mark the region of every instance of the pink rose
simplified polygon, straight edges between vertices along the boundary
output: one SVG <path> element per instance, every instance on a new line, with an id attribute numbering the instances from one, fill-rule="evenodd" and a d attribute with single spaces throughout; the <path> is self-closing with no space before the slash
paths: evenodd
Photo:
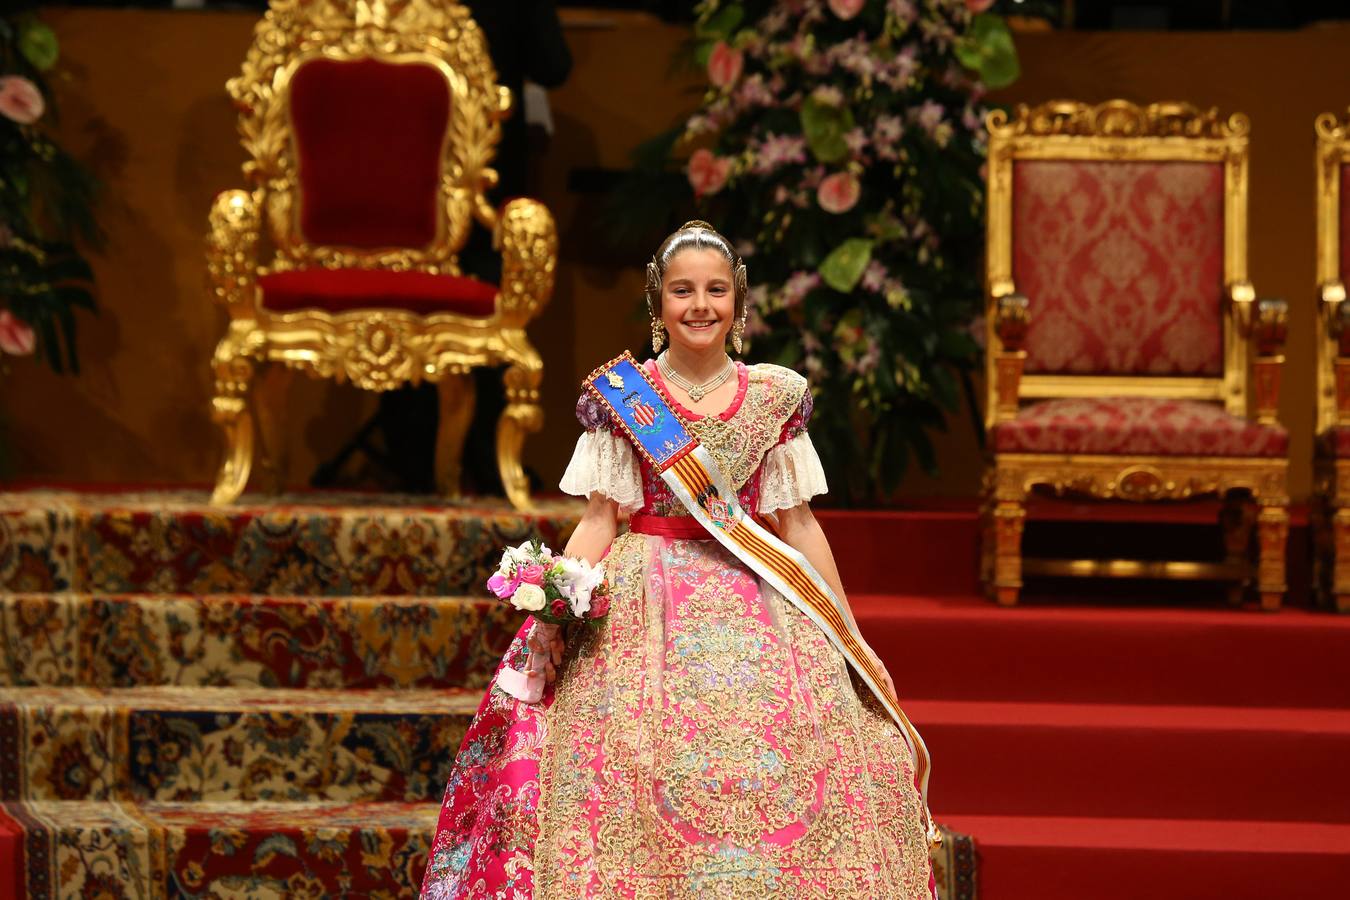
<path id="1" fill-rule="evenodd" d="M 867 0 L 828 0 L 828 5 L 831 10 L 840 20 L 847 21 L 852 19 L 861 11 Z"/>
<path id="2" fill-rule="evenodd" d="M 22 125 L 31 124 L 41 117 L 45 109 L 45 104 L 41 93 L 35 85 L 27 79 L 19 76 L 7 76 L 0 79 L 0 114 Z"/>
<path id="3" fill-rule="evenodd" d="M 839 172 L 826 177 L 820 184 L 817 190 L 817 200 L 822 209 L 835 214 L 842 214 L 853 208 L 859 200 L 861 187 L 857 177 L 849 172 Z"/>
<path id="4" fill-rule="evenodd" d="M 33 329 L 26 323 L 16 317 L 8 310 L 2 310 L 0 314 L 0 351 L 17 356 L 24 356 L 32 354 L 35 348 L 35 335 Z"/>
<path id="5" fill-rule="evenodd" d="M 551 603 L 550 612 L 555 618 L 563 618 L 569 613 L 567 602 L 561 599 L 556 599 Z"/>
<path id="6" fill-rule="evenodd" d="M 691 155 L 688 168 L 688 179 L 697 197 L 711 196 L 721 190 L 729 175 L 732 162 L 731 158 L 717 157 L 707 148 L 700 148 Z"/>
<path id="7" fill-rule="evenodd" d="M 707 66 L 708 76 L 712 85 L 720 89 L 728 88 L 738 80 L 741 74 L 743 66 L 743 54 L 720 40 L 714 47 L 709 57 Z"/>
<path id="8" fill-rule="evenodd" d="M 535 564 L 523 567 L 519 571 L 519 578 L 522 583 L 535 585 L 539 586 L 543 585 L 545 569 L 542 565 Z"/>
<path id="9" fill-rule="evenodd" d="M 969 11 L 975 14 L 983 13 L 993 5 L 994 0 L 966 0 L 966 5 Z"/>
<path id="10" fill-rule="evenodd" d="M 609 610 L 610 599 L 606 594 L 599 596 L 593 596 L 589 612 L 587 618 L 597 619 L 606 616 Z"/>
<path id="11" fill-rule="evenodd" d="M 497 598 L 505 600 L 512 596 L 521 583 L 518 572 L 513 578 L 508 578 L 499 573 L 494 575 L 487 581 L 487 587 Z"/>

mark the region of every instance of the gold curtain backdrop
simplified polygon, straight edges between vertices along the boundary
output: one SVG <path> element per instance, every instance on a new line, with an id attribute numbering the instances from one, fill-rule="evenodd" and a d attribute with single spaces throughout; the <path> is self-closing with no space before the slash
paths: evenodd
<path id="1" fill-rule="evenodd" d="M 31 361 L 4 359 L 2 413 L 17 475 L 31 481 L 136 485 L 212 483 L 221 450 L 219 430 L 209 419 L 213 383 L 209 360 L 225 318 L 205 290 L 203 243 L 207 210 L 216 191 L 240 184 L 241 151 L 224 82 L 238 71 L 256 19 L 253 14 L 60 9 L 44 13 L 62 41 L 64 77 L 57 84 L 62 139 L 74 154 L 89 161 L 108 189 L 99 215 L 109 237 L 105 253 L 94 258 L 102 314 L 81 319 L 81 376 L 59 378 Z M 1291 430 L 1291 493 L 1297 501 L 1310 493 L 1314 409 L 1314 117 L 1350 106 L 1350 87 L 1339 61 L 1350 27 L 1336 26 L 1293 32 L 1177 33 L 1018 33 L 1023 77 L 992 99 L 1010 104 L 1066 97 L 1094 103 L 1118 97 L 1138 102 L 1175 99 L 1251 116 L 1250 277 L 1259 296 L 1284 296 L 1290 303 L 1290 336 L 1280 418 Z M 642 274 L 594 261 L 596 202 L 567 192 L 567 175 L 577 167 L 622 168 L 634 143 L 671 125 L 691 106 L 700 78 L 670 76 L 669 59 L 686 32 L 639 13 L 568 11 L 563 20 L 576 65 L 569 83 L 551 95 L 557 132 L 533 173 L 532 192 L 556 214 L 562 244 L 558 283 L 552 303 L 530 330 L 545 362 L 545 433 L 526 443 L 526 463 L 554 484 L 572 451 L 572 410 L 580 378 L 611 353 L 642 341 L 644 323 L 634 315 Z M 374 408 L 374 396 L 349 387 L 299 378 L 293 396 L 291 483 L 302 485 L 316 464 L 334 452 Z M 902 488 L 908 494 L 975 496 L 982 463 L 967 417 L 961 416 L 938 441 L 941 477 L 911 476 Z"/>

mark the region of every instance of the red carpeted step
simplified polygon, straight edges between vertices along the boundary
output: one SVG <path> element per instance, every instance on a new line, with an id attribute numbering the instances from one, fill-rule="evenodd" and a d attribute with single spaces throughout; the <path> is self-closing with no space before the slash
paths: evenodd
<path id="1" fill-rule="evenodd" d="M 422 689 L 368 691 L 267 688 L 154 686 L 111 689 L 87 687 L 0 687 L 0 800 L 109 800 L 121 798 L 167 802 L 282 801 L 397 802 L 433 801 L 440 798 L 465 732 L 483 696 L 482 690 Z"/>
<path id="2" fill-rule="evenodd" d="M 1000 608 L 979 598 L 942 598 L 853 594 L 849 598 L 865 636 L 886 662 L 904 698 L 966 699 L 1324 708 L 1350 708 L 1350 617 L 1292 609 L 1269 615 L 1245 610 L 1181 610 L 1126 608 Z"/>
<path id="3" fill-rule="evenodd" d="M 439 807 L 438 803 L 157 803 L 32 801 L 0 804 L 0 822 L 9 821 L 23 828 L 23 847 L 0 845 L 0 875 L 11 877 L 17 872 L 29 897 L 137 897 L 150 899 L 192 897 L 412 897 L 418 892 Z"/>
<path id="4" fill-rule="evenodd" d="M 850 592 L 858 593 L 897 593 L 934 596 L 979 594 L 979 517 L 975 500 L 958 500 L 899 510 L 816 510 Z M 1029 556 L 1100 558 L 1141 558 L 1219 560 L 1223 555 L 1223 536 L 1219 526 L 1221 503 L 1207 500 L 1170 504 L 1109 503 L 1036 498 L 1030 503 L 1023 550 Z M 1122 593 L 1137 597 L 1170 587 L 1166 584 L 1095 579 L 1031 579 L 1025 591 L 1029 600 L 1068 596 L 1075 605 L 1093 605 L 1102 594 Z M 1300 550 L 1308 545 L 1307 510 L 1296 507 L 1291 514 L 1288 605 L 1307 605 L 1310 575 L 1307 555 Z M 1223 603 L 1224 587 L 1219 582 L 1188 583 L 1165 599 L 1167 606 Z"/>
<path id="5" fill-rule="evenodd" d="M 1350 825 L 1266 822 L 987 816 L 944 816 L 944 822 L 975 837 L 980 858 L 980 897 L 985 900 L 1268 900 L 1275 898 L 1343 897 L 1350 882 Z M 1053 780 L 1054 772 L 1045 771 L 1042 780 Z"/>
<path id="6" fill-rule="evenodd" d="M 1329 710 L 930 701 L 907 701 L 906 712 L 922 734 L 935 762 L 930 801 L 938 813 L 1064 816 L 1099 816 L 1326 822 L 1350 822 L 1350 710 Z"/>
<path id="7" fill-rule="evenodd" d="M 484 688 L 524 617 L 503 603 L 479 597 L 334 597 L 231 595 L 98 595 L 57 593 L 0 595 L 0 685 L 80 685 L 130 687 L 151 685 L 367 688 Z"/>
<path id="8" fill-rule="evenodd" d="M 848 590 L 861 593 L 894 591 L 926 595 L 970 594 L 979 592 L 978 521 L 974 510 L 822 510 L 815 513 L 827 536 Z"/>

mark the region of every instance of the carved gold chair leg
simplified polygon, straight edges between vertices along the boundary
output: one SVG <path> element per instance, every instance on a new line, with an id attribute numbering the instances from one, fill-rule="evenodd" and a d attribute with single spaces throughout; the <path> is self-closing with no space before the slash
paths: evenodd
<path id="1" fill-rule="evenodd" d="M 257 476 L 264 491 L 271 494 L 280 493 L 285 487 L 289 456 L 286 435 L 286 418 L 290 388 L 294 379 L 294 370 L 280 363 L 274 362 L 263 366 L 256 379 L 253 391 L 253 408 L 258 431 L 257 464 Z"/>
<path id="2" fill-rule="evenodd" d="M 461 495 L 462 456 L 466 437 L 475 411 L 475 386 L 471 376 L 463 373 L 446 373 L 437 384 L 439 399 L 439 421 L 435 455 L 435 468 L 438 491 L 445 497 L 456 499 Z"/>
<path id="3" fill-rule="evenodd" d="M 509 350 L 505 356 L 510 362 L 503 375 L 506 391 L 507 404 L 499 420 L 497 432 L 497 455 L 499 471 L 507 497 L 515 508 L 523 510 L 531 507 L 528 481 L 521 463 L 521 453 L 526 435 L 541 428 L 543 423 L 543 414 L 539 402 L 539 385 L 542 379 L 542 361 L 537 353 L 528 343 L 522 331 L 507 332 Z"/>
<path id="4" fill-rule="evenodd" d="M 1026 513 L 1024 500 L 999 499 L 994 507 L 992 527 L 995 547 L 994 570 L 995 598 L 1000 605 L 1011 606 L 1018 602 L 1022 585 L 1022 537 Z"/>
<path id="5" fill-rule="evenodd" d="M 1333 596 L 1336 610 L 1343 613 L 1350 613 L 1350 508 L 1336 508 L 1331 521 L 1333 558 L 1332 563 L 1331 592 Z"/>
<path id="6" fill-rule="evenodd" d="M 1224 496 L 1220 518 L 1225 550 L 1225 563 L 1236 566 L 1243 564 L 1247 561 L 1256 522 L 1255 504 L 1245 492 L 1231 492 Z M 1239 606 L 1243 603 L 1251 579 L 1246 578 L 1231 584 L 1228 589 L 1228 601 L 1230 605 Z"/>
<path id="7" fill-rule="evenodd" d="M 213 363 L 216 380 L 215 395 L 212 406 L 212 419 L 223 428 L 225 439 L 225 452 L 211 500 L 214 505 L 230 504 L 242 494 L 248 482 L 254 451 L 254 436 L 253 421 L 249 408 L 249 397 L 255 366 L 252 349 L 246 342 L 250 323 L 234 322 L 217 347 Z"/>
<path id="8" fill-rule="evenodd" d="M 1280 608 L 1287 588 L 1286 560 L 1289 524 L 1288 501 L 1284 499 L 1273 501 L 1262 498 L 1258 521 L 1260 553 L 1258 567 L 1258 589 L 1263 610 L 1276 610 Z"/>

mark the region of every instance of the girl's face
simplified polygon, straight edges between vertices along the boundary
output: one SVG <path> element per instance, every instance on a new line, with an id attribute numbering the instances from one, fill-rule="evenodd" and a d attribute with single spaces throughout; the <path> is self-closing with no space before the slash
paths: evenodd
<path id="1" fill-rule="evenodd" d="M 681 251 L 669 260 L 662 282 L 661 295 L 661 315 L 672 344 L 694 352 L 706 352 L 711 348 L 723 348 L 735 316 L 735 295 L 731 265 L 722 254 L 712 249 L 689 248 Z"/>

